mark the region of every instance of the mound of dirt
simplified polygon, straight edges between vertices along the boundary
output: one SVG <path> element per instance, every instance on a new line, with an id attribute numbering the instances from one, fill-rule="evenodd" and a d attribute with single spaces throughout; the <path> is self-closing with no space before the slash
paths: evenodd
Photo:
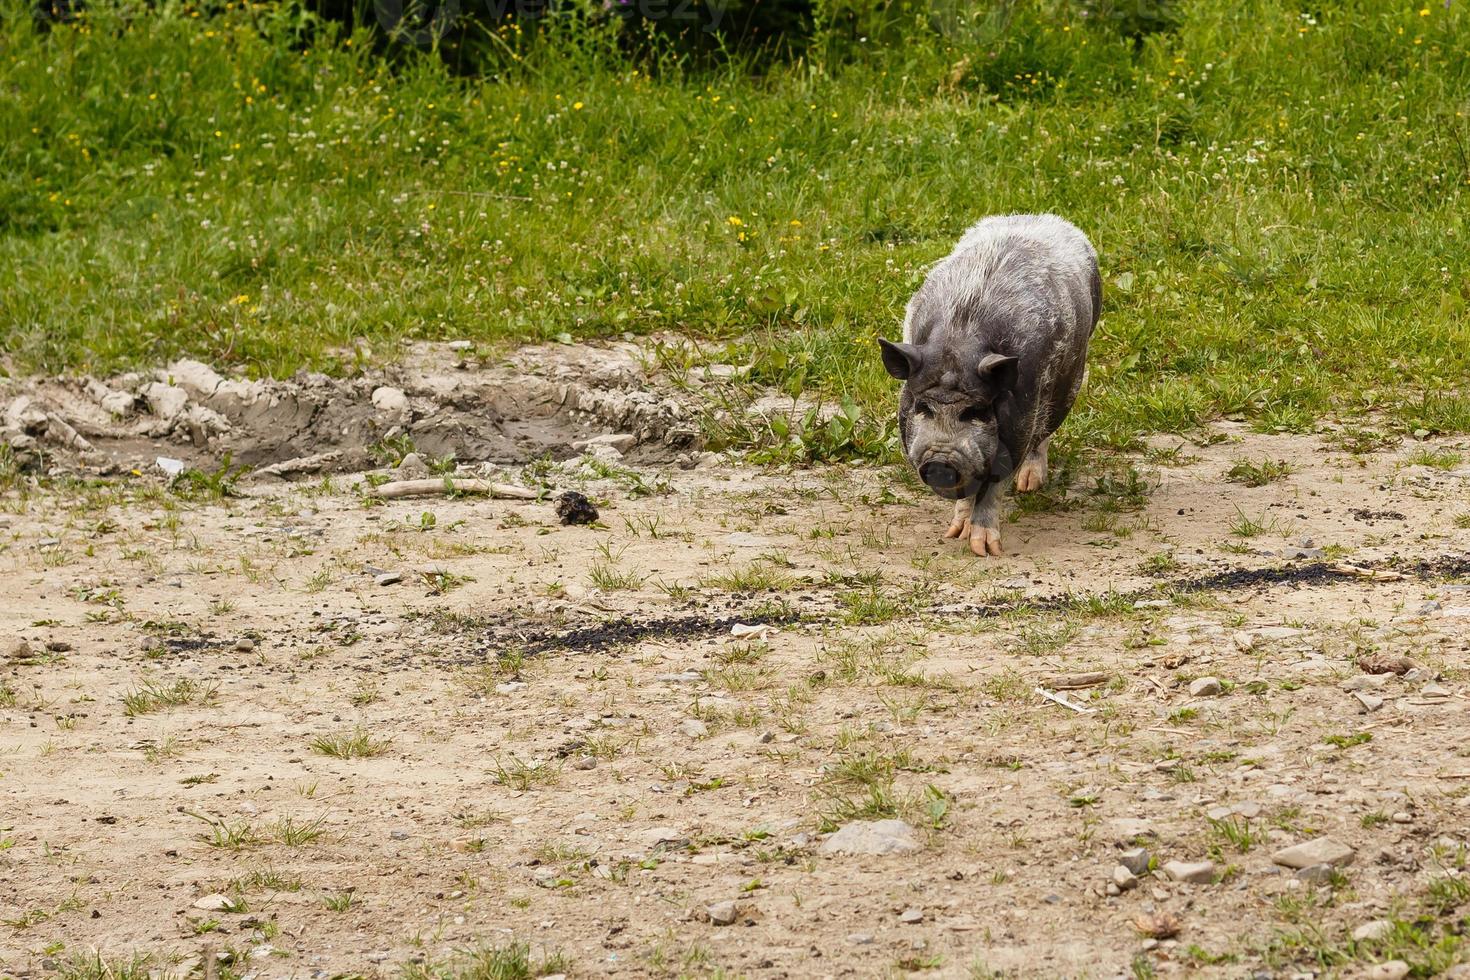
<path id="1" fill-rule="evenodd" d="M 418 345 L 398 364 L 346 379 L 302 371 L 289 380 L 253 380 L 225 377 L 200 361 L 182 360 L 154 372 L 125 374 L 106 379 L 87 377 L 11 381 L 0 390 L 0 435 L 24 465 L 82 467 L 105 471 L 149 464 L 160 454 L 192 462 L 225 456 L 274 476 L 364 469 L 371 464 L 370 447 L 405 436 L 417 452 L 469 461 L 516 465 L 540 457 L 567 458 L 592 444 L 599 455 L 662 463 L 701 448 L 693 408 L 647 372 L 639 347 L 625 343 L 605 346 L 551 345 L 523 348 L 498 361 L 482 363 L 463 355 L 463 344 Z"/>

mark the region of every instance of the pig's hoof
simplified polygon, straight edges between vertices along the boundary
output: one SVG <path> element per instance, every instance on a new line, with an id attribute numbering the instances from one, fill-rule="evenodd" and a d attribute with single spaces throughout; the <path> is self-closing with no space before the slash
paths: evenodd
<path id="1" fill-rule="evenodd" d="M 1044 486 L 1047 474 L 1045 461 L 1028 460 L 1017 470 L 1015 485 L 1018 492 L 1031 492 L 1039 490 Z"/>
<path id="2" fill-rule="evenodd" d="M 969 539 L 970 547 L 973 553 L 978 556 L 999 556 L 1003 554 L 1001 546 L 1000 534 L 998 528 L 988 528 L 976 526 L 971 529 Z"/>
<path id="3" fill-rule="evenodd" d="M 963 538 L 968 538 L 970 535 L 971 524 L 968 518 L 954 521 L 944 533 L 944 538 L 948 539 Z"/>

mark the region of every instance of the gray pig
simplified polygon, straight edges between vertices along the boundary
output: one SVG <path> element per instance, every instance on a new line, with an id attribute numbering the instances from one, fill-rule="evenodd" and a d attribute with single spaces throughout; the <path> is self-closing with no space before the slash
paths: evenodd
<path id="1" fill-rule="evenodd" d="M 1000 555 L 999 502 L 1004 483 L 1014 475 L 1017 491 L 1038 490 L 1046 481 L 1048 442 L 1072 407 L 1084 377 L 1087 346 L 1101 307 L 1101 284 L 1095 251 L 1082 231 L 1055 215 L 988 216 L 967 231 L 952 253 L 934 267 L 907 306 L 901 344 L 879 339 L 885 369 L 902 382 L 898 418 L 904 451 L 923 482 L 942 497 L 956 501 L 954 518 L 944 537 L 967 538 L 975 555 Z"/>

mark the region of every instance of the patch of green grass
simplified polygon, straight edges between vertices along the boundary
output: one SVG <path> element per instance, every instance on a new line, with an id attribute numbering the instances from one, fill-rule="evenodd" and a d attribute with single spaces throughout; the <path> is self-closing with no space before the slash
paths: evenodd
<path id="1" fill-rule="evenodd" d="M 218 685 L 199 682 L 188 678 L 182 678 L 170 684 L 149 680 L 123 694 L 124 713 L 130 717 L 145 715 L 167 707 L 192 704 L 207 705 L 216 700 Z"/>
<path id="2" fill-rule="evenodd" d="M 376 738 L 363 727 L 359 726 L 349 731 L 331 733 L 313 738 L 309 744 L 312 750 L 322 754 L 346 760 L 357 758 L 368 758 L 384 755 L 391 747 L 391 739 Z"/>
<path id="3" fill-rule="evenodd" d="M 711 588 L 739 594 L 751 594 L 770 591 L 779 591 L 790 587 L 793 583 L 792 577 L 771 562 L 757 561 L 744 566 L 703 577 L 698 584 L 700 588 Z"/>
<path id="4" fill-rule="evenodd" d="M 1363 731 L 1347 735 L 1334 734 L 1323 737 L 1324 744 L 1343 749 L 1365 744 L 1373 740 L 1372 732 Z"/>
<path id="5" fill-rule="evenodd" d="M 1264 457 L 1259 463 L 1246 460 L 1239 460 L 1226 471 L 1226 478 L 1231 481 L 1241 483 L 1249 487 L 1260 487 L 1286 478 L 1293 471 L 1293 467 L 1284 460 L 1273 460 Z"/>
<path id="6" fill-rule="evenodd" d="M 1077 446 L 1128 447 L 1147 431 L 1183 431 L 1228 414 L 1259 428 L 1298 430 L 1323 413 L 1380 415 L 1388 425 L 1443 431 L 1470 429 L 1470 346 L 1459 342 L 1465 306 L 1466 193 L 1462 94 L 1470 84 L 1465 3 L 1415 5 L 1379 0 L 1325 7 L 1304 19 L 1300 3 L 1205 0 L 1175 7 L 1178 23 L 1139 42 L 1077 4 L 977 6 L 969 17 L 906 17 L 854 46 L 845 17 L 797 59 L 731 59 L 701 71 L 674 55 L 631 62 L 611 32 L 586 31 L 580 17 L 543 18 L 520 46 L 487 45 L 484 75 L 456 73 L 433 52 L 398 51 L 390 66 L 364 31 L 352 42 L 302 9 L 219 5 L 194 18 L 179 8 L 90 3 L 79 17 L 41 32 L 20 0 L 5 0 L 0 32 L 4 142 L 0 154 L 0 265 L 10 273 L 2 308 L 14 370 L 105 372 L 193 354 L 227 371 L 287 376 L 301 366 L 343 373 L 410 338 L 468 338 L 483 352 L 514 341 L 690 330 L 729 341 L 731 363 L 750 363 L 750 380 L 837 408 L 749 424 L 727 436 L 779 458 L 897 455 L 893 383 L 880 366 L 873 335 L 896 332 L 905 302 L 929 265 L 981 214 L 1053 209 L 1085 228 L 1103 254 L 1105 321 L 1093 338 L 1090 377 L 1066 429 Z"/>
<path id="7" fill-rule="evenodd" d="M 1470 512 L 1465 512 L 1455 516 L 1454 520 L 1454 524 L 1457 528 L 1466 529 L 1470 529 Z"/>
<path id="8" fill-rule="evenodd" d="M 503 946 L 482 945 L 462 951 L 449 961 L 434 963 L 409 963 L 403 969 L 404 980 L 528 980 L 554 974 L 567 974 L 572 972 L 572 961 L 562 952 L 545 953 L 538 957 L 533 955 L 530 943 L 513 942 Z"/>
<path id="9" fill-rule="evenodd" d="M 1438 450 L 1420 449 L 1411 454 L 1406 461 L 1411 465 L 1420 465 L 1439 470 L 1453 470 L 1463 462 L 1464 457 L 1461 453 L 1450 450 Z"/>
<path id="10" fill-rule="evenodd" d="M 154 958 L 145 954 L 137 954 L 125 959 L 104 956 L 101 952 L 93 950 L 86 953 L 76 953 L 57 965 L 55 976 L 63 980 L 150 980 L 154 967 Z"/>

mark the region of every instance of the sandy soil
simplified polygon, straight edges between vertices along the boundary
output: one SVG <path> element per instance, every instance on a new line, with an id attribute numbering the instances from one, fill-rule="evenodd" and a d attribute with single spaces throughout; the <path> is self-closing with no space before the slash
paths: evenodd
<path id="1" fill-rule="evenodd" d="M 602 505 L 600 525 L 562 526 L 548 501 L 428 498 L 366 505 L 357 478 L 240 485 L 240 498 L 183 500 L 153 472 L 5 494 L 0 532 L 0 975 L 105 975 L 84 953 L 160 971 L 266 976 L 394 975 L 417 967 L 466 972 L 461 950 L 529 943 L 532 965 L 575 976 L 946 976 L 1357 975 L 1398 956 L 1423 976 L 1457 961 L 1470 811 L 1465 705 L 1470 617 L 1470 483 L 1454 442 L 1345 447 L 1339 438 L 1255 436 L 1226 425 L 1202 443 L 1160 438 L 1146 457 L 1074 465 L 1071 485 L 1016 510 L 1005 527 L 1006 557 L 980 560 L 940 536 L 950 509 L 882 469 L 640 468 L 573 460 L 501 477 L 583 489 Z M 902 818 L 920 849 L 883 856 L 828 853 L 827 834 L 853 820 Z M 1301 875 L 1271 860 L 1282 847 L 1326 835 L 1351 849 L 1350 863 Z M 1224 479 L 1238 460 L 1289 460 L 1292 473 L 1258 488 Z M 1123 850 L 1142 844 L 1157 869 L 1109 889 Z M 1213 861 L 1203 884 L 1169 880 L 1166 863 Z M 1101 682 L 1068 690 L 1066 676 L 1094 672 Z M 1374 578 L 1330 570 L 1340 562 L 1379 572 Z"/>

